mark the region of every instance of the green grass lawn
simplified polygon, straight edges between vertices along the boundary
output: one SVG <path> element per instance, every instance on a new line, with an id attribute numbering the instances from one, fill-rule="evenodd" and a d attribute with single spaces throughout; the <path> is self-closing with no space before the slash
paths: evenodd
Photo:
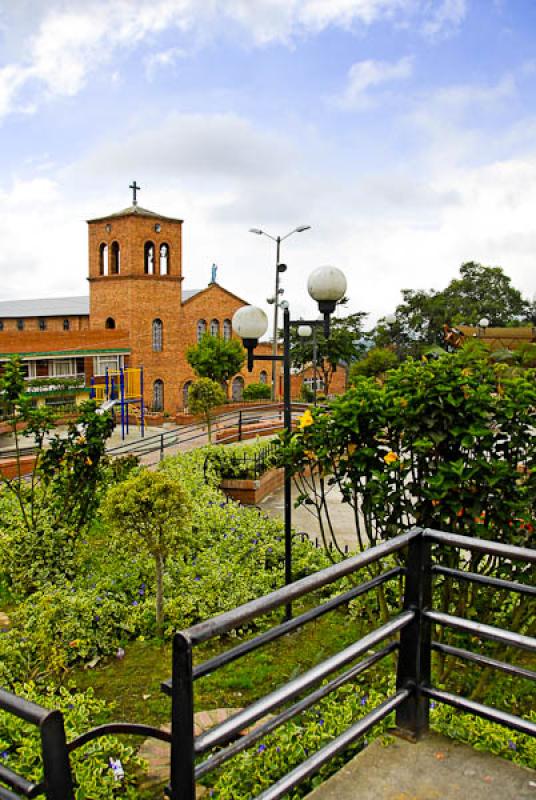
<path id="1" fill-rule="evenodd" d="M 318 620 L 259 649 L 196 682 L 195 705 L 196 711 L 221 707 L 237 707 L 246 705 L 349 644 L 360 636 L 355 624 L 344 611 L 335 611 Z M 77 669 L 69 673 L 69 680 L 82 690 L 92 686 L 98 697 L 116 703 L 114 718 L 159 725 L 170 721 L 170 699 L 160 691 L 160 683 L 171 676 L 171 645 L 151 641 L 136 641 L 129 645 L 122 659 L 112 659 L 91 670 Z M 238 639 L 209 642 L 194 649 L 195 663 L 199 663 L 224 650 L 237 644 Z"/>

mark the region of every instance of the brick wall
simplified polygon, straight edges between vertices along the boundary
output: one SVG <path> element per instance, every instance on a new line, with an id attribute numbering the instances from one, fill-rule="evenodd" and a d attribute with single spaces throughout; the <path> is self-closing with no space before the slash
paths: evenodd
<path id="1" fill-rule="evenodd" d="M 205 320 L 209 331 L 211 320 L 218 320 L 221 336 L 225 320 L 231 320 L 235 312 L 247 302 L 214 283 L 182 303 L 182 220 L 153 215 L 137 208 L 127 210 L 122 214 L 88 221 L 90 316 L 73 317 L 70 333 L 63 332 L 63 318 L 49 318 L 47 332 L 38 331 L 38 318 L 27 318 L 24 333 L 16 330 L 16 320 L 6 320 L 6 329 L 0 333 L 0 352 L 49 352 L 57 350 L 126 347 L 130 349 L 129 364 L 134 367 L 144 366 L 145 405 L 152 407 L 154 381 L 161 380 L 164 385 L 164 410 L 172 414 L 183 408 L 185 387 L 197 378 L 186 361 L 186 349 L 197 341 L 197 326 L 200 319 Z M 245 385 L 261 382 L 261 373 L 266 372 L 266 383 L 271 384 L 272 362 L 255 362 L 251 374 L 245 366 L 240 375 Z M 163 327 L 163 347 L 160 353 L 153 349 L 153 320 L 161 320 Z M 154 274 L 145 274 L 145 246 L 148 241 L 154 244 Z M 165 243 L 169 248 L 168 274 L 160 275 L 160 246 Z M 120 274 L 111 274 L 112 249 L 114 242 L 118 243 L 120 252 Z M 102 275 L 101 245 L 108 247 L 108 274 Z M 258 354 L 271 354 L 271 344 L 263 343 L 256 349 Z M 294 377 L 292 394 L 299 396 L 301 377 Z M 232 376 L 228 383 L 228 396 L 232 397 L 233 380 L 239 376 Z M 90 377 L 90 359 L 85 360 L 86 377 Z M 106 327 L 111 319 L 116 327 L 112 331 Z M 335 377 L 334 386 L 338 386 L 343 374 Z M 278 363 L 278 376 L 282 373 Z"/>
<path id="2" fill-rule="evenodd" d="M 66 319 L 69 321 L 69 330 L 87 330 L 89 327 L 89 317 L 86 315 L 67 315 L 63 316 L 31 317 L 24 317 L 24 333 L 31 333 L 37 331 L 38 333 L 51 332 L 64 332 L 63 324 Z M 2 318 L 3 326 L 3 331 L 0 331 L 1 338 L 2 334 L 21 333 L 17 326 L 18 318 Z M 44 320 L 46 325 L 46 331 L 40 331 L 39 324 L 39 320 Z M 1 350 L 1 341 L 0 337 L 0 349 Z"/>

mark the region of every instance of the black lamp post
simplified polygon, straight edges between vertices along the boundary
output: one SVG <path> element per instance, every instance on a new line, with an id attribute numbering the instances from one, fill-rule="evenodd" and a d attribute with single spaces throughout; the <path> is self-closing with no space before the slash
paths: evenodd
<path id="1" fill-rule="evenodd" d="M 248 371 L 252 370 L 255 361 L 283 362 L 284 428 L 290 434 L 292 430 L 291 408 L 290 359 L 290 326 L 323 326 L 325 338 L 329 339 L 330 325 L 330 317 L 335 309 L 336 304 L 346 293 L 346 279 L 342 271 L 335 267 L 327 266 L 319 268 L 312 273 L 308 281 L 308 291 L 312 298 L 316 300 L 324 320 L 301 320 L 291 321 L 288 303 L 281 303 L 283 310 L 283 354 L 267 355 L 255 355 L 254 350 L 259 340 L 268 329 L 268 317 L 262 309 L 252 306 L 246 306 L 239 309 L 235 314 L 232 321 L 233 329 L 242 339 L 247 352 L 247 363 Z M 284 479 L 284 524 L 285 546 L 285 585 L 292 583 L 291 484 L 290 470 L 285 466 Z M 287 608 L 287 619 L 291 616 L 290 604 Z"/>

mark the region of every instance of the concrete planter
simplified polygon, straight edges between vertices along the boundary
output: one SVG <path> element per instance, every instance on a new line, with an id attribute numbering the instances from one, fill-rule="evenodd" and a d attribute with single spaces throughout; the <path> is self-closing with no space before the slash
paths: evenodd
<path id="1" fill-rule="evenodd" d="M 269 470 L 256 480 L 250 479 L 223 479 L 218 487 L 229 497 L 245 505 L 256 505 L 268 495 L 272 493 L 283 485 L 284 475 L 284 470 L 280 468 Z"/>
<path id="2" fill-rule="evenodd" d="M 5 477 L 11 480 L 17 476 L 18 472 L 17 463 L 17 459 L 13 457 L 14 458 L 0 458 L 0 470 Z M 35 455 L 20 456 L 20 471 L 21 475 L 27 475 L 32 473 L 36 459 Z"/>

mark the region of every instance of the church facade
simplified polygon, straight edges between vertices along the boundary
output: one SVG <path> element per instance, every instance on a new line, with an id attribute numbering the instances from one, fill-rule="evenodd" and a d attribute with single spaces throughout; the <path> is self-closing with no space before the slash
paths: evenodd
<path id="1" fill-rule="evenodd" d="M 183 291 L 182 250 L 182 220 L 164 216 L 142 208 L 136 202 L 120 212 L 88 220 L 89 296 L 38 300 L 0 302 L 0 363 L 16 352 L 22 356 L 26 377 L 46 386 L 49 378 L 61 379 L 88 393 L 91 378 L 102 379 L 107 370 L 143 366 L 145 404 L 148 409 L 173 414 L 186 408 L 188 388 L 196 377 L 186 359 L 186 350 L 206 333 L 228 339 L 233 335 L 231 321 L 236 310 L 247 303 L 218 284 L 214 270 L 208 287 L 193 291 Z M 250 383 L 269 383 L 271 374 L 269 362 L 259 362 L 251 374 L 244 370 L 231 378 L 227 387 L 229 399 L 240 400 L 244 386 Z M 259 345 L 270 353 L 270 344 Z"/>

